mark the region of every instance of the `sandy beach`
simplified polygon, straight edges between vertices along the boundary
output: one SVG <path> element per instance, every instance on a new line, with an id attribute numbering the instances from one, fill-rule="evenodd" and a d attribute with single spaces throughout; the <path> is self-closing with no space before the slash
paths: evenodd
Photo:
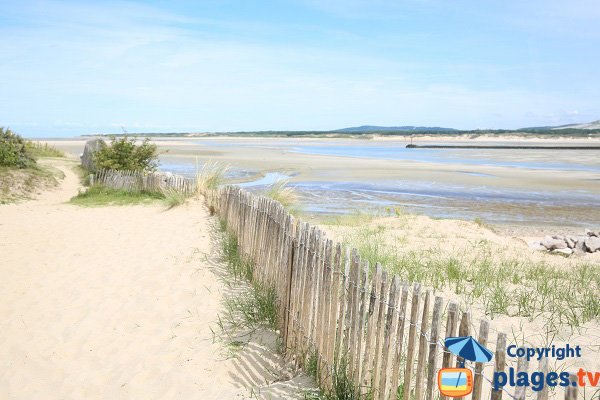
<path id="1" fill-rule="evenodd" d="M 230 289 L 227 285 L 214 236 L 215 222 L 200 203 L 192 202 L 167 212 L 163 205 L 88 208 L 65 204 L 81 187 L 70 162 L 60 162 L 58 166 L 66 175 L 59 189 L 43 193 L 37 200 L 0 206 L 0 324 L 0 399 L 192 399 L 297 398 L 301 398 L 301 387 L 307 387 L 306 376 L 281 376 L 288 367 L 274 351 L 275 335 L 256 333 L 243 349 L 231 356 L 218 336 L 217 322 L 224 297 Z"/>
<path id="2" fill-rule="evenodd" d="M 456 151 L 450 159 L 419 159 L 420 155 L 412 153 L 396 158 L 384 159 L 359 155 L 351 156 L 334 155 L 340 148 L 363 149 L 368 152 L 388 148 L 403 149 L 410 139 L 383 137 L 364 139 L 225 137 L 152 138 L 158 146 L 163 167 L 177 170 L 185 166 L 192 175 L 197 162 L 213 161 L 228 165 L 238 174 L 231 182 L 253 181 L 274 172 L 288 176 L 291 183 L 305 188 L 303 195 L 308 205 L 328 206 L 321 198 L 338 198 L 332 208 L 350 209 L 359 203 L 361 209 L 395 205 L 401 203 L 408 208 L 408 212 L 446 218 L 501 220 L 502 224 L 496 228 L 511 235 L 524 236 L 543 236 L 547 234 L 581 234 L 585 228 L 593 228 L 600 223 L 600 214 L 590 212 L 600 194 L 600 165 L 596 151 L 511 151 L 493 150 L 472 152 Z M 457 144 L 464 143 L 493 143 L 559 145 L 600 145 L 600 139 L 550 139 L 482 136 L 474 139 L 459 137 L 438 137 L 437 142 Z M 52 140 L 51 144 L 74 155 L 81 154 L 86 139 Z M 346 185 L 342 193 L 333 194 L 327 188 L 339 183 Z M 415 137 L 415 142 L 432 143 L 433 137 Z M 374 198 L 360 199 L 367 188 Z M 441 204 L 451 208 L 448 212 L 439 212 Z M 487 201 L 480 201 L 479 196 L 487 196 Z M 320 154 L 305 152 L 319 149 Z"/>
<path id="3" fill-rule="evenodd" d="M 294 373 L 276 353 L 276 333 L 258 332 L 233 358 L 227 345 L 215 332 L 224 297 L 231 289 L 224 278 L 215 235 L 215 221 L 196 200 L 168 211 L 159 205 L 88 208 L 65 204 L 81 186 L 70 167 L 74 161 L 57 165 L 66 176 L 59 190 L 43 193 L 37 200 L 0 207 L 0 241 L 4 279 L 0 287 L 6 298 L 0 309 L 3 370 L 0 386 L 7 398 L 249 398 L 301 398 L 306 387 L 311 387 L 311 379 Z M 466 267 L 483 256 L 495 265 L 514 262 L 557 269 L 567 274 L 583 263 L 597 269 L 600 253 L 567 258 L 530 249 L 530 245 L 542 234 L 559 228 L 561 233 L 576 232 L 578 228 L 568 223 L 560 226 L 489 226 L 484 223 L 454 219 L 439 219 L 405 213 L 400 209 L 385 217 L 362 216 L 367 219 L 356 225 L 329 224 L 324 216 L 305 214 L 301 216 L 325 227 L 330 237 L 342 242 L 362 229 L 371 234 L 382 231 L 377 243 L 394 250 L 398 256 L 415 256 L 422 261 L 451 258 Z M 221 147 L 170 139 L 157 141 L 163 159 L 213 159 L 263 175 L 275 171 L 289 174 L 293 182 L 304 179 L 367 180 L 382 176 L 428 179 L 462 179 L 471 184 L 484 176 L 457 174 L 455 165 L 289 153 L 262 140 L 222 141 L 228 145 Z M 434 292 L 472 312 L 473 321 L 490 318 L 492 341 L 498 332 L 512 333 L 511 343 L 580 345 L 585 351 L 576 364 L 556 363 L 555 369 L 582 367 L 599 370 L 597 355 L 600 330 L 596 319 L 576 327 L 555 323 L 544 313 L 533 319 L 502 314 L 490 316 L 480 299 L 456 293 L 448 286 Z M 541 191 L 561 190 L 561 184 L 576 190 L 597 191 L 597 187 L 588 183 L 598 175 L 589 171 L 553 171 L 549 175 L 539 171 L 498 166 L 470 166 L 472 171 L 494 174 L 498 187 L 531 187 Z M 52 141 L 56 146 L 77 155 L 84 141 Z M 575 206 L 568 214 L 571 221 L 589 216 L 589 209 Z M 483 373 L 491 375 L 491 365 Z"/>

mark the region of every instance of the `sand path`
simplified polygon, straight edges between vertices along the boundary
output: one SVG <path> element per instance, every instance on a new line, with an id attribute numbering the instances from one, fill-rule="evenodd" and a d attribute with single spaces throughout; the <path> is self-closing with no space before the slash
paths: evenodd
<path id="1" fill-rule="evenodd" d="M 59 190 L 46 193 L 38 200 L 0 207 L 0 389 L 0 399 L 226 399 L 247 398 L 251 387 L 263 385 L 263 398 L 291 398 L 299 395 L 291 388 L 295 383 L 272 382 L 277 380 L 272 371 L 283 365 L 279 357 L 266 351 L 262 342 L 252 342 L 235 358 L 223 357 L 223 344 L 215 340 L 211 329 L 222 307 L 224 284 L 215 271 L 220 267 L 215 253 L 214 222 L 198 202 L 166 211 L 162 205 L 118 207 L 86 208 L 63 203 L 77 193 L 79 185 L 76 175 L 64 164 L 59 166 L 66 176 Z"/>

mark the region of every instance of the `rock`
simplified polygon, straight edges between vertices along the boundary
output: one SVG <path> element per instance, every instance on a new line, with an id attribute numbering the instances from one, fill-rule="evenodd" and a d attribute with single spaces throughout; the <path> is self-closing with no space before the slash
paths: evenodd
<path id="1" fill-rule="evenodd" d="M 106 143 L 101 139 L 94 139 L 86 142 L 83 153 L 80 158 L 82 166 L 87 170 L 91 172 L 95 172 L 96 168 L 93 159 L 93 154 L 101 148 Z"/>
<path id="2" fill-rule="evenodd" d="M 541 245 L 539 241 L 528 242 L 528 246 L 531 250 L 540 251 L 545 251 L 548 249 L 542 245 Z"/>
<path id="3" fill-rule="evenodd" d="M 566 255 L 570 255 L 574 252 L 572 249 L 568 248 L 563 248 L 565 249 L 556 249 L 551 252 L 553 253 L 557 253 Z"/>
<path id="4" fill-rule="evenodd" d="M 600 237 L 590 236 L 585 239 L 584 244 L 585 249 L 589 252 L 592 253 L 600 250 Z"/>
<path id="5" fill-rule="evenodd" d="M 567 244 L 564 240 L 556 239 L 552 237 L 547 236 L 539 243 L 543 246 L 548 250 L 564 249 L 567 248 Z"/>
<path id="6" fill-rule="evenodd" d="M 593 231 L 589 229 L 585 229 L 585 234 L 589 237 L 600 237 L 600 231 Z"/>
<path id="7" fill-rule="evenodd" d="M 575 247 L 576 239 L 572 237 L 566 237 L 565 240 L 566 243 L 568 248 L 570 249 L 574 249 Z"/>

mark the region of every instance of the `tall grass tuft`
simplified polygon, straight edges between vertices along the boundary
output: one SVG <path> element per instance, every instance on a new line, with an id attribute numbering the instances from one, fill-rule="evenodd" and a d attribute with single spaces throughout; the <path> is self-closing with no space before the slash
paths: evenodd
<path id="1" fill-rule="evenodd" d="M 274 287 L 269 285 L 258 282 L 252 282 L 250 290 L 226 298 L 225 303 L 226 308 L 233 319 L 238 321 L 237 326 L 254 329 L 258 327 L 265 327 L 272 330 L 276 330 L 277 326 L 278 312 L 277 307 L 276 292 Z"/>
<path id="2" fill-rule="evenodd" d="M 196 175 L 196 194 L 198 197 L 207 195 L 211 191 L 216 189 L 225 182 L 225 176 L 229 167 L 217 162 L 206 162 L 200 169 L 197 160 Z"/>
<path id="3" fill-rule="evenodd" d="M 182 205 L 186 202 L 189 197 L 185 192 L 178 190 L 174 188 L 162 188 L 161 191 L 168 210 L 178 206 Z"/>
<path id="4" fill-rule="evenodd" d="M 250 283 L 250 288 L 234 295 L 226 299 L 225 304 L 232 325 L 254 329 L 258 327 L 265 327 L 272 330 L 276 330 L 278 318 L 277 297 L 276 290 L 274 286 L 267 284 L 254 279 L 254 266 L 252 262 L 246 259 L 240 254 L 237 240 L 235 236 L 227 232 L 224 223 L 221 223 L 221 228 L 223 232 L 222 242 L 222 256 L 227 265 L 229 273 L 236 279 L 242 278 Z"/>
<path id="5" fill-rule="evenodd" d="M 65 157 L 65 153 L 54 146 L 50 145 L 47 143 L 35 142 L 29 141 L 25 143 L 25 147 L 27 151 L 31 155 L 36 158 L 43 157 Z"/>
<path id="6" fill-rule="evenodd" d="M 275 182 L 266 189 L 264 193 L 265 196 L 277 201 L 281 203 L 285 208 L 289 210 L 293 208 L 296 204 L 298 199 L 298 195 L 295 189 L 289 186 L 289 180 L 282 179 Z"/>
<path id="7" fill-rule="evenodd" d="M 221 241 L 223 258 L 227 264 L 229 273 L 236 279 L 242 279 L 251 282 L 253 279 L 254 266 L 251 262 L 241 257 L 238 247 L 238 242 L 236 237 L 226 232 L 224 224 L 221 222 L 221 229 L 224 233 Z"/>

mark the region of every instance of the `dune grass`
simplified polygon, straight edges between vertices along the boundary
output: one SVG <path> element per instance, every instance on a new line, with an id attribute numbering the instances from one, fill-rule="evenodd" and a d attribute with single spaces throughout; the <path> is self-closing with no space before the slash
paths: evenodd
<path id="1" fill-rule="evenodd" d="M 254 329 L 262 327 L 275 331 L 277 327 L 278 313 L 276 291 L 274 287 L 254 279 L 254 264 L 240 254 L 236 237 L 226 231 L 225 225 L 221 223 L 222 236 L 221 241 L 221 249 L 222 259 L 226 263 L 229 274 L 236 280 L 240 280 L 249 284 L 248 289 L 237 292 L 225 300 L 225 305 L 227 312 L 227 320 L 231 326 Z"/>
<path id="2" fill-rule="evenodd" d="M 474 244 L 473 253 L 477 256 L 450 257 L 440 252 L 424 251 L 401 252 L 401 237 L 390 244 L 389 233 L 384 226 L 366 225 L 347 230 L 341 239 L 345 245 L 356 248 L 361 256 L 373 266 L 379 263 L 388 270 L 399 275 L 402 280 L 421 283 L 440 290 L 448 289 L 463 297 L 471 305 L 477 302 L 483 306 L 487 315 L 493 318 L 498 315 L 526 317 L 532 320 L 541 317 L 554 328 L 561 324 L 576 328 L 600 317 L 600 265 L 582 262 L 568 272 L 541 262 L 536 263 L 518 259 L 505 258 L 501 253 L 484 240 Z"/>
<path id="3" fill-rule="evenodd" d="M 341 357 L 340 362 L 333 365 L 332 378 L 332 386 L 331 391 L 325 392 L 321 390 L 317 391 L 306 391 L 303 395 L 303 400 L 371 400 L 373 396 L 369 387 L 361 388 L 361 393 L 357 390 L 351 378 L 348 373 L 348 362 L 346 357 Z M 313 376 L 314 380 L 318 380 L 318 360 L 316 355 L 311 354 L 307 359 L 305 369 L 309 375 Z"/>
<path id="4" fill-rule="evenodd" d="M 173 188 L 165 188 L 160 191 L 163 197 L 168 210 L 178 206 L 183 205 L 188 200 L 190 196 L 184 192 L 177 190 Z"/>
<path id="5" fill-rule="evenodd" d="M 27 152 L 35 158 L 46 157 L 65 157 L 65 153 L 54 146 L 47 143 L 28 141 L 25 145 Z"/>
<path id="6" fill-rule="evenodd" d="M 200 169 L 197 165 L 196 172 L 196 192 L 197 196 L 206 196 L 208 192 L 215 190 L 226 181 L 225 176 L 229 167 L 223 164 L 216 162 L 206 162 Z"/>
<path id="7" fill-rule="evenodd" d="M 64 178 L 64 173 L 54 167 L 38 165 L 34 165 L 27 168 L 0 167 L 0 204 L 7 204 L 24 200 L 31 199 L 38 192 L 58 186 L 59 181 Z"/>
<path id="8" fill-rule="evenodd" d="M 70 200 L 70 203 L 78 206 L 95 207 L 118 205 L 120 206 L 144 204 L 148 204 L 163 201 L 165 201 L 165 197 L 162 193 L 146 192 L 129 192 L 125 190 L 113 189 L 98 185 L 94 185 L 81 192 Z"/>
<path id="9" fill-rule="evenodd" d="M 264 196 L 277 201 L 291 214 L 296 216 L 300 214 L 300 209 L 298 205 L 298 193 L 293 187 L 289 186 L 289 181 L 285 179 L 281 179 L 268 186 L 262 193 Z"/>
<path id="10" fill-rule="evenodd" d="M 286 209 L 290 207 L 294 206 L 298 199 L 297 193 L 295 189 L 289 186 L 289 180 L 282 180 L 275 181 L 272 185 L 268 186 L 264 193 L 265 196 L 277 201 L 281 203 Z"/>

